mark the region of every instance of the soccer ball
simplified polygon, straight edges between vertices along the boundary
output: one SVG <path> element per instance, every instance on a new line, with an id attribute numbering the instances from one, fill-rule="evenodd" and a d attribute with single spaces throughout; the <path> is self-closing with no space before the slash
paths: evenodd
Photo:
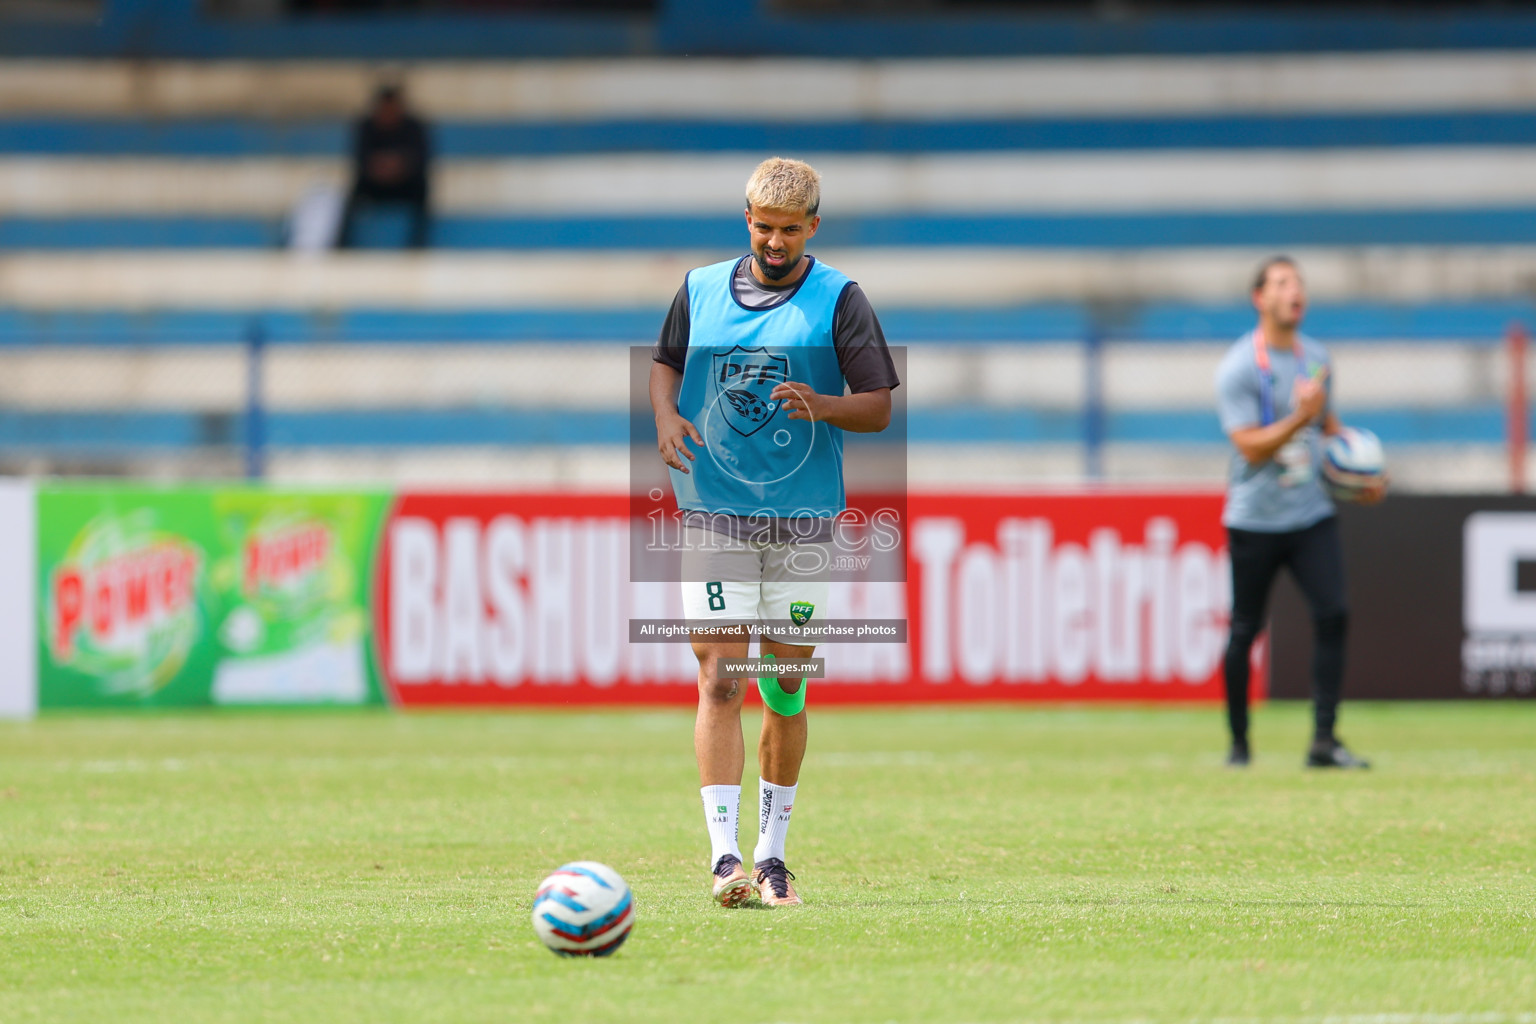
<path id="1" fill-rule="evenodd" d="M 619 948 L 629 936 L 634 920 L 633 898 L 629 887 L 613 869 L 597 862 L 581 861 L 565 864 L 544 879 L 537 890 L 532 912 L 532 923 L 539 937 L 552 952 L 562 956 L 608 956 Z"/>
<path id="2" fill-rule="evenodd" d="M 1380 441 L 1372 431 L 1346 427 L 1330 439 L 1325 449 L 1322 466 L 1322 473 L 1329 490 L 1336 499 L 1347 501 L 1357 500 L 1363 492 L 1381 484 L 1385 471 L 1384 451 Z"/>

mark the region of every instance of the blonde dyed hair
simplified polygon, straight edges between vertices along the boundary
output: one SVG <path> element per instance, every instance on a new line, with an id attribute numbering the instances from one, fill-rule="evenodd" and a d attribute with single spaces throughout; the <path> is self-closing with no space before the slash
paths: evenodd
<path id="1" fill-rule="evenodd" d="M 817 214 L 820 200 L 820 176 L 810 165 L 802 161 L 773 156 L 759 164 L 749 179 L 746 189 L 746 198 L 749 208 L 761 208 L 785 212 L 804 211 L 808 216 Z"/>

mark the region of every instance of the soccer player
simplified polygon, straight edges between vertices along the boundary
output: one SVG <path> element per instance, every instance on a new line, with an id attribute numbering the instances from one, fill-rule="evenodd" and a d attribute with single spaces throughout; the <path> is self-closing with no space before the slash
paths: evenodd
<path id="1" fill-rule="evenodd" d="M 843 510 L 842 431 L 878 432 L 891 422 L 891 390 L 900 385 L 879 322 L 859 285 L 804 251 L 819 227 L 820 178 L 801 161 L 773 158 L 758 165 L 747 184 L 745 213 L 750 254 L 689 272 L 675 298 L 653 353 L 650 389 L 660 451 L 685 520 L 682 571 L 684 608 L 699 666 L 695 747 L 711 853 L 713 898 L 724 906 L 738 906 L 756 893 L 766 906 L 800 904 L 785 862 L 785 840 L 807 742 L 806 679 L 797 673 L 760 676 L 756 681 L 765 705 L 759 744 L 759 829 L 750 875 L 744 868 L 736 833 L 745 755 L 741 715 L 747 680 L 718 671 L 720 661 L 745 659 L 753 623 L 761 630 L 760 655 L 766 660 L 809 658 L 815 647 L 774 640 L 773 622 L 805 624 L 826 609 L 830 540 L 835 516 Z"/>
<path id="2" fill-rule="evenodd" d="M 1279 255 L 1260 265 L 1250 295 L 1260 318 L 1257 327 L 1234 343 L 1221 362 L 1216 379 L 1220 420 L 1234 447 L 1223 519 L 1229 535 L 1233 596 L 1230 634 L 1224 660 L 1226 699 L 1232 742 L 1227 764 L 1238 767 L 1249 765 L 1248 704 L 1251 647 L 1263 624 L 1270 586 L 1282 568 L 1288 568 L 1309 604 L 1315 631 L 1313 669 L 1314 735 L 1304 763 L 1311 767 L 1368 768 L 1368 762 L 1352 754 L 1334 735 L 1344 667 L 1347 617 L 1343 558 L 1334 506 L 1319 477 L 1324 437 L 1342 429 L 1331 403 L 1331 361 L 1321 345 L 1298 331 L 1306 308 L 1306 292 L 1297 264 Z M 1385 481 L 1360 499 L 1373 504 L 1385 495 Z"/>

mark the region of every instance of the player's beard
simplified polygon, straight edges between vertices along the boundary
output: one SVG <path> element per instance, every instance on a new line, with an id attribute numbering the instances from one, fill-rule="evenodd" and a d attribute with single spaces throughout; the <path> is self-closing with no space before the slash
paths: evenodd
<path id="1" fill-rule="evenodd" d="M 764 278 L 773 281 L 781 280 L 788 276 L 795 269 L 803 255 L 792 260 L 786 260 L 783 264 L 773 265 L 768 263 L 761 252 L 754 250 L 753 255 L 760 272 Z"/>

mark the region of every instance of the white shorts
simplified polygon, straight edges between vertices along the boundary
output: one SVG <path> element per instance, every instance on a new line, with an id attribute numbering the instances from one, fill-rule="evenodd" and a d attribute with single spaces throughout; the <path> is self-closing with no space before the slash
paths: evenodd
<path id="1" fill-rule="evenodd" d="M 765 624 L 764 635 L 773 635 L 772 623 L 787 621 L 800 625 L 828 618 L 830 544 L 807 542 L 780 544 L 734 538 L 690 525 L 684 531 L 685 547 L 682 557 L 682 592 L 684 617 L 691 622 Z"/>

